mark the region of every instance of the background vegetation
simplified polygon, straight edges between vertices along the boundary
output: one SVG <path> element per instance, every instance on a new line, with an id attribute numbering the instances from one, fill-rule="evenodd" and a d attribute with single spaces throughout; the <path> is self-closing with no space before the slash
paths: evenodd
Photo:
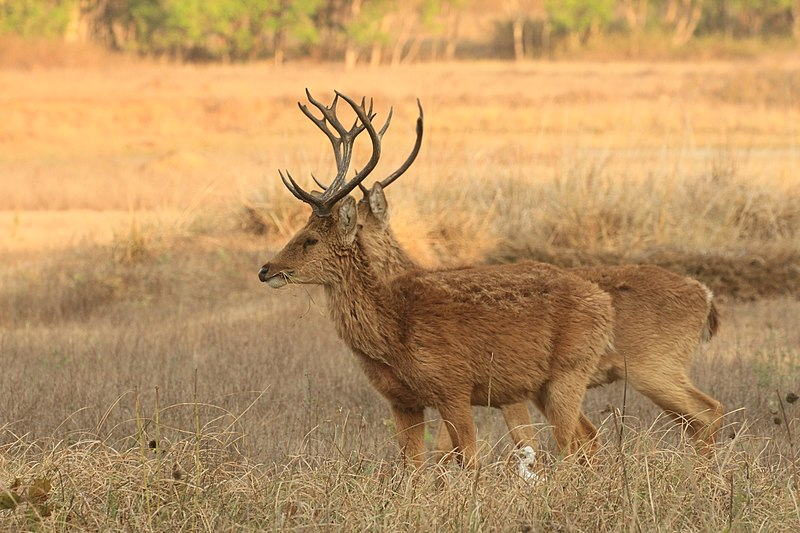
<path id="1" fill-rule="evenodd" d="M 268 57 L 281 64 L 285 59 L 344 60 L 349 67 L 362 60 L 375 64 L 476 57 L 505 58 L 547 57 L 585 54 L 594 50 L 613 57 L 669 57 L 704 50 L 709 53 L 747 53 L 747 49 L 783 41 L 787 47 L 800 40 L 800 2 L 796 0 L 568 0 L 505 0 L 501 2 L 481 0 L 1 0 L 0 5 L 0 34 L 63 39 L 69 42 L 94 42 L 108 49 L 187 60 L 241 61 Z"/>

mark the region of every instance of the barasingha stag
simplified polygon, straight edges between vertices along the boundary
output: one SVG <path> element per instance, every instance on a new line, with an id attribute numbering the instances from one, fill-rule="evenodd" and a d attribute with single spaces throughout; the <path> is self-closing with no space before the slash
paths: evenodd
<path id="1" fill-rule="evenodd" d="M 380 157 L 381 141 L 392 115 L 378 132 L 373 125 L 372 101 L 368 108 L 337 92 L 332 105 L 326 106 L 309 97 L 310 102 L 323 114 L 320 120 L 302 104 L 300 109 L 328 136 L 333 148 L 338 172 L 322 195 L 303 191 L 288 172 L 280 177 L 293 195 L 313 208 L 308 222 L 259 273 L 259 279 L 276 289 L 290 283 L 323 285 L 327 297 L 329 312 L 340 336 L 355 353 L 372 384 L 389 402 L 404 455 L 419 464 L 424 458 L 424 407 L 435 407 L 440 413 L 461 463 L 476 465 L 476 440 L 471 405 L 500 406 L 533 400 L 552 426 L 558 449 L 570 454 L 586 443 L 587 437 L 578 429 L 582 399 L 595 371 L 612 342 L 613 314 L 610 296 L 593 283 L 555 269 L 535 269 L 523 264 L 426 271 L 414 269 L 387 280 L 374 266 L 362 240 L 356 200 L 348 195 L 374 169 Z M 363 130 L 369 134 L 372 152 L 369 162 L 351 178 L 346 179 L 353 153 L 354 140 Z M 348 130 L 336 116 L 339 99 L 346 101 L 358 118 Z"/>
<path id="2" fill-rule="evenodd" d="M 719 319 L 710 289 L 698 281 L 652 265 L 623 265 L 572 268 L 568 271 L 597 284 L 611 296 L 615 313 L 614 350 L 601 358 L 588 386 L 605 385 L 626 377 L 626 364 L 628 383 L 673 417 L 684 423 L 691 437 L 702 445 L 714 444 L 723 416 L 723 408 L 719 402 L 696 388 L 689 379 L 687 368 L 700 343 L 709 341 L 717 332 Z M 411 164 L 407 161 L 399 171 L 376 183 L 368 190 L 362 187 L 364 196 L 358 205 L 360 219 L 364 223 L 359 235 L 368 255 L 379 270 L 389 277 L 420 268 L 397 241 L 390 227 L 387 202 L 384 191 Z M 535 437 L 526 403 L 519 403 L 501 407 L 512 438 L 517 446 L 535 445 Z M 437 452 L 441 457 L 452 448 L 448 433 L 440 426 L 436 441 Z M 594 435 L 595 427 L 582 415 L 580 428 L 587 437 Z M 524 263 L 529 268 L 535 269 L 550 266 L 537 263 Z M 416 146 L 410 159 L 416 155 Z"/>

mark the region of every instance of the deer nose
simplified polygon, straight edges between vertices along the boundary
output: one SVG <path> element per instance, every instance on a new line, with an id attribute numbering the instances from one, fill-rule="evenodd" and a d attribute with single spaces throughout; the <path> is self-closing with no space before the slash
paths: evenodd
<path id="1" fill-rule="evenodd" d="M 270 264 L 264 264 L 266 265 L 262 266 L 259 272 L 258 276 L 260 281 L 263 282 L 267 282 L 268 278 L 270 277 L 269 272 L 270 268 Z"/>

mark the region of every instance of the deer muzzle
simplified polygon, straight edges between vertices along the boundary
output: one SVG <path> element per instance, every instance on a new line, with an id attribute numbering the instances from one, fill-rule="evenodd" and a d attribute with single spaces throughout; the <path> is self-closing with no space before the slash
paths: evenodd
<path id="1" fill-rule="evenodd" d="M 261 267 L 258 276 L 260 281 L 268 284 L 272 288 L 280 288 L 287 284 L 287 279 L 286 272 L 275 268 L 269 263 Z"/>

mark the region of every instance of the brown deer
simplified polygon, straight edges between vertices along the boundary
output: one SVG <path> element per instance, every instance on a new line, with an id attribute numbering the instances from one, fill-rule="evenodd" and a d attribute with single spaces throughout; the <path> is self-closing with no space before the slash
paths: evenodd
<path id="1" fill-rule="evenodd" d="M 614 341 L 615 351 L 606 354 L 600 361 L 589 383 L 589 387 L 607 384 L 626 377 L 626 366 L 628 383 L 672 416 L 687 424 L 690 435 L 703 444 L 713 444 L 722 419 L 723 409 L 719 402 L 694 387 L 687 373 L 689 360 L 701 341 L 708 342 L 717 331 L 719 319 L 710 289 L 696 280 L 679 275 L 653 265 L 625 265 L 574 268 L 567 270 L 597 284 L 610 295 L 615 312 Z M 359 218 L 364 221 L 360 237 L 370 257 L 380 265 L 379 270 L 389 276 L 419 268 L 399 243 L 390 228 L 388 210 L 384 189 L 400 176 L 397 172 L 374 184 L 359 203 Z M 502 406 L 502 411 L 512 438 L 518 447 L 532 444 L 535 440 L 526 403 Z M 448 434 L 440 425 L 435 446 L 440 457 L 452 448 Z M 585 436 L 594 435 L 594 426 L 582 415 L 579 425 Z M 539 264 L 529 264 L 531 268 L 539 268 Z"/>
<path id="2" fill-rule="evenodd" d="M 578 428 L 581 402 L 592 375 L 612 342 L 613 314 L 610 297 L 595 284 L 552 268 L 532 268 L 527 264 L 492 266 L 429 271 L 411 270 L 387 280 L 374 266 L 361 238 L 357 205 L 349 194 L 373 170 L 379 159 L 382 138 L 392 115 L 378 132 L 372 124 L 372 103 L 357 103 L 338 91 L 330 107 L 319 103 L 308 94 L 309 100 L 322 114 L 322 120 L 314 116 L 304 104 L 299 108 L 330 138 L 338 171 L 328 188 L 320 195 L 304 191 L 287 172 L 280 177 L 292 194 L 313 208 L 308 222 L 259 273 L 259 279 L 276 289 L 289 283 L 322 284 L 327 296 L 330 314 L 341 338 L 352 348 L 376 389 L 389 401 L 404 455 L 419 464 L 424 456 L 423 435 L 424 407 L 439 409 L 461 464 L 476 465 L 476 441 L 471 405 L 499 406 L 533 400 L 551 424 L 558 449 L 570 453 L 585 445 L 585 437 Z M 373 154 L 362 170 L 346 181 L 356 135 L 366 130 L 370 138 Z M 349 130 L 342 125 L 335 109 L 340 98 L 347 102 L 358 118 Z"/>

